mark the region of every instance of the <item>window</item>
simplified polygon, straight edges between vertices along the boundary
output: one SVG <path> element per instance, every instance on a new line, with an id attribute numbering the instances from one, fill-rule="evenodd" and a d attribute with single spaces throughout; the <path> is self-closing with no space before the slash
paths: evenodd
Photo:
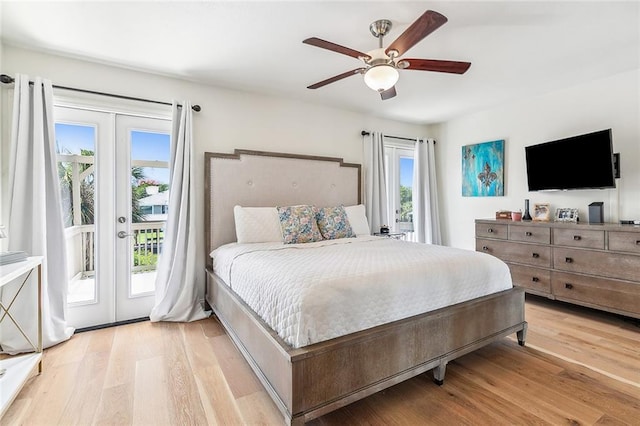
<path id="1" fill-rule="evenodd" d="M 94 163 L 94 158 L 96 135 L 96 130 L 95 126 L 61 123 L 55 123 L 56 141 L 56 150 L 58 161 L 58 168 L 65 227 L 94 225 L 94 184 L 95 180 Z"/>
<path id="2" fill-rule="evenodd" d="M 385 164 L 387 172 L 387 191 L 389 204 L 388 209 L 388 215 L 392 223 L 389 224 L 391 232 L 400 232 L 407 233 L 409 237 L 414 230 L 413 225 L 412 190 L 413 182 L 414 152 L 413 147 L 408 145 L 390 144 L 385 144 Z"/>

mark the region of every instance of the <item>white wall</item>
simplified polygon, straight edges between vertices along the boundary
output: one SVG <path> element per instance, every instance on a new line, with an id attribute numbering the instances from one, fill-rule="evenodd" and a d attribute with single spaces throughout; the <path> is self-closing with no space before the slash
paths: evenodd
<path id="1" fill-rule="evenodd" d="M 362 163 L 362 145 L 361 130 L 377 130 L 396 135 L 425 135 L 426 127 L 387 120 L 352 112 L 283 99 L 201 85 L 177 79 L 39 53 L 5 45 L 2 49 L 2 72 L 13 76 L 18 73 L 48 78 L 56 85 L 74 87 L 162 101 L 181 100 L 186 99 L 202 107 L 202 111 L 194 114 L 194 132 L 196 156 L 196 177 L 198 182 L 203 182 L 204 151 L 231 152 L 236 148 L 341 157 L 347 162 Z M 5 128 L 2 134 L 2 153 L 8 145 L 10 116 L 6 101 L 2 106 L 2 119 Z M 198 222 L 203 224 L 203 191 L 197 190 Z M 200 233 L 199 254 L 203 266 L 205 257 L 203 237 Z M 6 156 L 2 155 L 2 174 L 6 174 Z"/>
<path id="2" fill-rule="evenodd" d="M 595 201 L 604 201 L 605 221 L 615 222 L 621 219 L 640 219 L 640 69 L 530 99 L 523 100 L 449 121 L 433 128 L 431 134 L 436 134 L 440 192 L 445 244 L 463 248 L 474 249 L 474 219 L 495 217 L 496 210 L 513 210 L 524 209 L 524 199 L 530 199 L 531 206 L 537 202 L 550 202 L 552 214 L 557 207 L 578 208 L 581 221 L 587 221 L 588 204 Z M 525 146 L 608 128 L 612 128 L 614 152 L 619 152 L 621 157 L 621 178 L 617 180 L 617 189 L 549 192 L 528 192 L 525 163 Z M 461 146 L 497 139 L 505 139 L 505 197 L 461 197 Z"/>

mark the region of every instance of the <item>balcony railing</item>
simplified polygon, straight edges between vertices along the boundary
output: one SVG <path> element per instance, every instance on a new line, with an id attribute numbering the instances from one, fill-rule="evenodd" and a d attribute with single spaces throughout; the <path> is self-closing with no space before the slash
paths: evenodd
<path id="1" fill-rule="evenodd" d="M 165 221 L 157 221 L 155 222 L 146 222 L 132 223 L 131 228 L 133 235 L 132 239 L 133 247 L 133 263 L 132 272 L 148 271 L 156 269 L 158 255 L 160 255 L 162 250 L 164 233 L 163 229 Z"/>
<path id="2" fill-rule="evenodd" d="M 94 225 L 84 225 L 80 226 L 73 226 L 66 229 L 66 236 L 68 267 L 70 278 L 89 277 L 95 274 L 96 235 Z M 158 256 L 162 251 L 164 221 L 132 223 L 131 230 L 133 235 L 130 239 L 132 247 L 132 273 L 156 270 Z"/>

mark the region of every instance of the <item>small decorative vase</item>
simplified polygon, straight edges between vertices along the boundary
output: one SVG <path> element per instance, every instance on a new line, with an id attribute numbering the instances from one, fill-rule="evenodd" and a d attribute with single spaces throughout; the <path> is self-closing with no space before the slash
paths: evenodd
<path id="1" fill-rule="evenodd" d="M 523 221 L 531 221 L 532 219 L 532 218 L 529 212 L 529 199 L 525 199 L 525 205 L 524 214 L 522 218 Z"/>

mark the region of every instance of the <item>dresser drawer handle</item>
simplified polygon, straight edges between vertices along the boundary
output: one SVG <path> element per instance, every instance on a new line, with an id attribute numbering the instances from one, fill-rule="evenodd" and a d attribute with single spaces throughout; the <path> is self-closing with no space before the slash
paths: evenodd
<path id="1" fill-rule="evenodd" d="M 488 251 L 489 249 L 489 247 L 487 246 L 482 246 L 482 250 L 484 251 Z"/>
<path id="2" fill-rule="evenodd" d="M 492 228 L 488 228 L 487 231 L 487 233 L 493 233 L 494 232 Z"/>
<path id="3" fill-rule="evenodd" d="M 532 236 L 532 233 L 528 231 L 526 233 L 525 231 L 525 236 Z"/>
<path id="4" fill-rule="evenodd" d="M 535 282 L 539 282 L 539 278 L 534 276 L 533 278 L 532 276 L 532 281 Z"/>
<path id="5" fill-rule="evenodd" d="M 535 258 L 539 258 L 539 254 L 537 253 L 532 253 L 532 257 Z"/>
<path id="6" fill-rule="evenodd" d="M 581 240 L 581 236 L 577 235 L 574 235 L 573 238 L 574 241 L 578 241 Z"/>
<path id="7" fill-rule="evenodd" d="M 573 285 L 569 283 L 565 283 L 565 288 L 568 289 L 573 289 Z"/>
<path id="8" fill-rule="evenodd" d="M 566 257 L 565 260 L 566 263 L 572 263 L 573 261 L 574 260 L 570 257 Z"/>
<path id="9" fill-rule="evenodd" d="M 634 243 L 637 245 L 640 245 L 640 240 L 638 240 Z"/>

